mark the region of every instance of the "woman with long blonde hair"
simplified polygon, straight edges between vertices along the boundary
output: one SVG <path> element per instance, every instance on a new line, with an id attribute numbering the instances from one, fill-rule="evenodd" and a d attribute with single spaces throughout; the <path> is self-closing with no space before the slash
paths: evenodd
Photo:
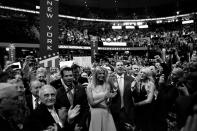
<path id="1" fill-rule="evenodd" d="M 110 90 L 110 86 L 108 82 L 107 83 L 108 75 L 107 71 L 105 68 L 101 67 L 96 67 L 94 71 L 93 72 L 92 78 L 87 88 L 87 93 L 88 101 L 90 106 L 91 112 L 91 118 L 90 122 L 89 131 L 116 131 L 115 125 L 110 111 L 108 107 L 108 100 L 116 95 L 115 93 L 111 93 Z"/>
<path id="2" fill-rule="evenodd" d="M 152 131 L 152 125 L 151 121 L 153 106 L 152 108 L 152 103 L 154 99 L 155 86 L 154 81 L 151 75 L 152 74 L 150 68 L 146 67 L 144 68 L 142 68 L 139 73 L 135 80 L 136 81 L 133 81 L 131 89 L 132 89 L 133 97 L 135 108 L 135 122 L 137 130 L 146 131 Z"/>

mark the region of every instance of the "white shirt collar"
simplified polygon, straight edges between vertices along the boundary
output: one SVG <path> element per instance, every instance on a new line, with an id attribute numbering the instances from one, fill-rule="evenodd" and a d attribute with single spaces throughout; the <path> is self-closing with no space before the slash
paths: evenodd
<path id="1" fill-rule="evenodd" d="M 35 102 L 37 98 L 33 95 L 32 94 L 32 98 L 34 102 Z M 40 99 L 38 97 L 38 102 L 40 105 Z"/>
<path id="2" fill-rule="evenodd" d="M 121 75 L 121 76 L 117 74 L 116 73 L 118 80 L 120 78 L 124 78 L 124 74 Z"/>
<path id="3" fill-rule="evenodd" d="M 35 109 L 36 101 L 37 98 L 33 95 L 32 96 L 33 108 L 34 109 Z M 39 99 L 38 100 L 38 104 L 40 104 L 41 103 Z"/>
<path id="4" fill-rule="evenodd" d="M 33 94 L 32 97 L 32 98 L 35 103 L 36 98 Z"/>
<path id="5" fill-rule="evenodd" d="M 54 111 L 56 112 L 54 106 L 52 109 L 48 108 L 47 108 L 50 113 Z"/>

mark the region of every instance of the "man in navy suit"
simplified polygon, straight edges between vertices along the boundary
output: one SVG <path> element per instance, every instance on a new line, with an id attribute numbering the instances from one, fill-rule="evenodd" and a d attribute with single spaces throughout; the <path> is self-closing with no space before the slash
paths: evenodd
<path id="1" fill-rule="evenodd" d="M 73 70 L 73 69 L 69 67 L 65 67 L 61 69 L 61 79 L 56 82 L 56 85 L 59 86 L 57 91 L 57 100 L 56 105 L 57 109 L 61 109 L 63 107 L 67 108 L 65 109 L 73 108 L 77 106 L 80 106 L 79 115 L 74 118 L 72 122 L 72 128 L 70 129 L 71 131 L 75 129 L 73 128 L 79 128 L 83 131 L 88 129 L 87 124 L 87 119 L 89 115 L 89 107 L 86 94 L 85 89 L 81 84 L 78 84 L 74 83 Z"/>
<path id="2" fill-rule="evenodd" d="M 134 106 L 132 98 L 131 86 L 131 82 L 135 79 L 131 77 L 126 75 L 123 62 L 121 61 L 117 61 L 116 64 L 116 70 L 114 74 L 110 76 L 109 80 L 111 87 L 112 91 L 114 90 L 112 89 L 118 88 L 117 93 L 117 95 L 113 98 L 112 99 L 110 103 L 110 108 L 118 131 L 128 131 L 132 130 L 134 122 L 134 113 L 133 115 Z"/>

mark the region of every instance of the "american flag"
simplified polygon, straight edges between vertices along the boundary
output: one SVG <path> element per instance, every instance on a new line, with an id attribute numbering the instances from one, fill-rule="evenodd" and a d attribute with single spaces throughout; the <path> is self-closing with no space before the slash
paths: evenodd
<path id="1" fill-rule="evenodd" d="M 49 54 L 49 55 L 38 58 L 40 66 L 43 67 L 54 67 L 58 68 L 59 66 L 59 52 L 55 53 L 51 54 L 53 55 Z"/>

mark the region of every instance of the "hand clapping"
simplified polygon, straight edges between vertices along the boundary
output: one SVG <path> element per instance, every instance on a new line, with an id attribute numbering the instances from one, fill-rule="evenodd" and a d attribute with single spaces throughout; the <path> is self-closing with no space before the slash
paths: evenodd
<path id="1" fill-rule="evenodd" d="M 57 124 L 55 122 L 53 126 L 48 126 L 46 130 L 42 130 L 45 131 L 57 131 L 58 129 Z"/>
<path id="2" fill-rule="evenodd" d="M 68 121 L 70 121 L 74 119 L 80 112 L 79 109 L 80 111 L 80 105 L 76 105 L 73 109 L 73 106 L 70 107 L 68 111 Z"/>

